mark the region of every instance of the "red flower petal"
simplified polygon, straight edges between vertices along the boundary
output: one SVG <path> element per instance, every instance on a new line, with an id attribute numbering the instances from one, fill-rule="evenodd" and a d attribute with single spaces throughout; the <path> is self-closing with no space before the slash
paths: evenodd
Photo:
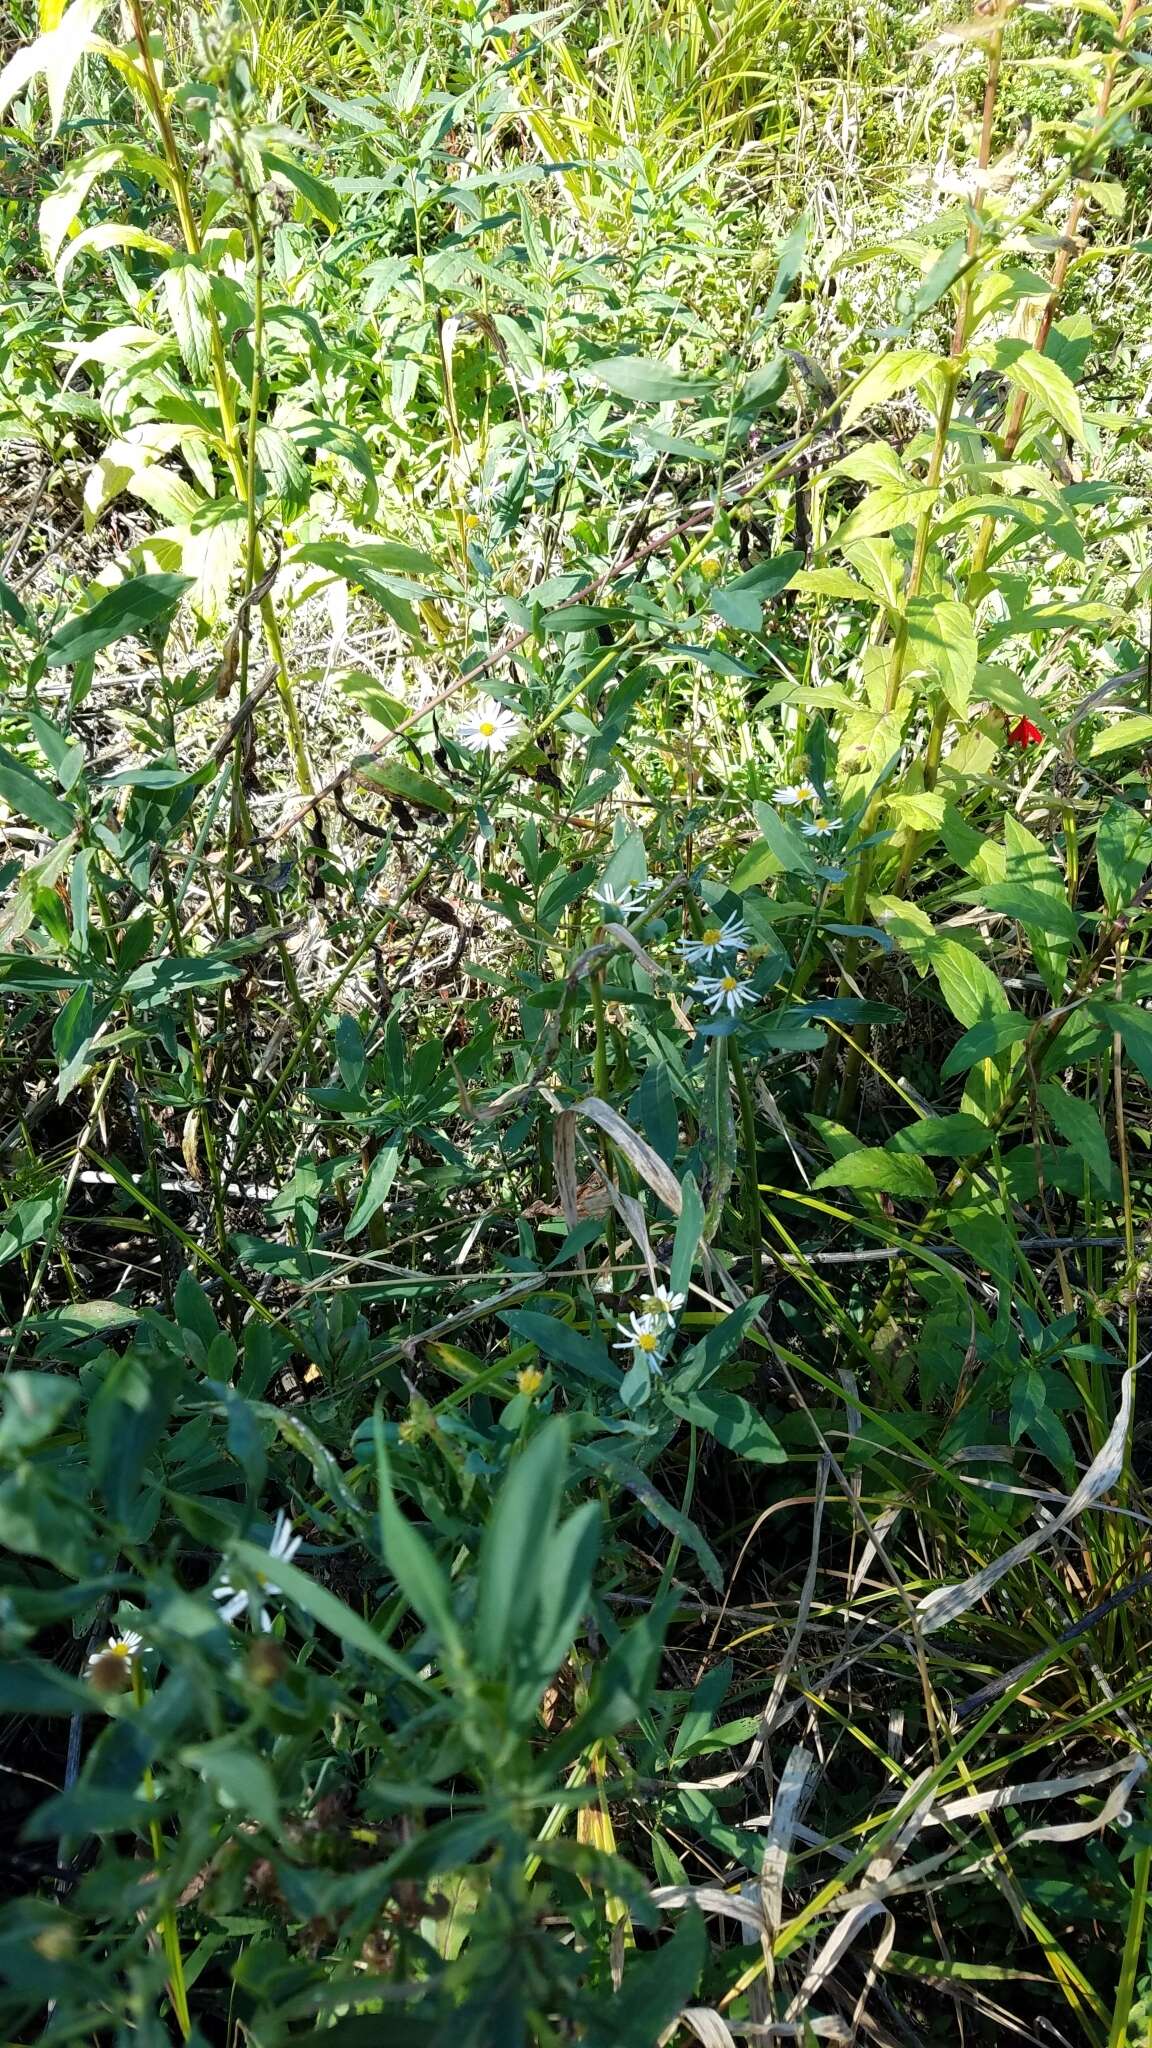
<path id="1" fill-rule="evenodd" d="M 1008 737 L 1010 743 L 1022 747 L 1042 743 L 1043 735 L 1039 728 L 1027 717 L 1022 717 L 1010 731 Z"/>

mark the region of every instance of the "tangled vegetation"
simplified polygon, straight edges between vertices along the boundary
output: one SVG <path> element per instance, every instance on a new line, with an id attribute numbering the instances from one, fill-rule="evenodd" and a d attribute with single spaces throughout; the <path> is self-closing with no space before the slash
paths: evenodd
<path id="1" fill-rule="evenodd" d="M 627 0 L 534 15 L 477 0 L 187 6 L 22 0 L 7 13 L 0 85 L 0 476 L 0 1143 L 2 1868 L 0 2024 L 11 2041 L 500 2048 L 759 2042 L 1152 2043 L 1147 1402 L 1152 1073 L 1152 575 L 1148 537 L 1149 9 L 1130 0 L 905 1 Z"/>

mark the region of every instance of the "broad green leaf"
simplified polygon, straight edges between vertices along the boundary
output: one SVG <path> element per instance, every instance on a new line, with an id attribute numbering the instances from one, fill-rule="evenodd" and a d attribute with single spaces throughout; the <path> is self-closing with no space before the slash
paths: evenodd
<path id="1" fill-rule="evenodd" d="M 53 1028 L 53 1048 L 58 1064 L 57 1100 L 62 1103 L 82 1076 L 90 1051 L 94 1019 L 94 1001 L 92 985 L 85 984 L 73 991 L 55 1021 Z"/>
<path id="2" fill-rule="evenodd" d="M 74 0 L 72 4 L 60 18 L 56 26 L 29 45 L 17 50 L 0 73 L 0 118 L 33 77 L 43 73 L 47 84 L 53 136 L 59 131 L 71 81 L 80 58 L 92 44 L 92 33 L 107 0 Z"/>
<path id="3" fill-rule="evenodd" d="M 956 600 L 926 597 L 909 599 L 906 616 L 909 672 L 924 671 L 938 683 L 950 707 L 961 718 L 966 713 L 977 664 L 977 641 L 971 613 L 967 605 Z"/>
<path id="4" fill-rule="evenodd" d="M 892 351 L 863 374 L 845 403 L 841 425 L 844 433 L 873 406 L 886 402 L 919 382 L 933 371 L 939 359 L 935 352 L 924 348 L 910 348 Z"/>
<path id="5" fill-rule="evenodd" d="M 200 259 L 186 254 L 174 254 L 161 282 L 168 313 L 184 364 L 193 383 L 200 385 L 206 383 L 211 373 L 214 314 L 211 279 Z"/>
<path id="6" fill-rule="evenodd" d="M 16 1370 L 8 1373 L 3 1380 L 4 1413 L 0 1423 L 0 1457 L 22 1452 L 49 1438 L 80 1395 L 77 1381 L 49 1372 Z"/>
<path id="7" fill-rule="evenodd" d="M 676 1229 L 669 1275 L 669 1286 L 672 1293 L 687 1293 L 703 1231 L 705 1210 L 694 1175 L 687 1173 L 681 1185 L 682 1205 Z"/>
<path id="8" fill-rule="evenodd" d="M 124 149 L 118 146 L 97 149 L 67 167 L 63 177 L 41 204 L 38 222 L 41 246 L 47 266 L 52 269 L 60 248 L 79 213 L 92 186 L 103 174 L 115 168 L 123 161 Z"/>
<path id="9" fill-rule="evenodd" d="M 936 1181 L 929 1167 L 917 1155 L 892 1153 L 883 1148 L 860 1147 L 835 1161 L 812 1180 L 813 1191 L 828 1187 L 842 1187 L 879 1192 L 902 1198 L 927 1201 L 936 1195 Z"/>
<path id="10" fill-rule="evenodd" d="M 345 1231 L 345 1242 L 357 1237 L 368 1225 L 387 1199 L 399 1169 L 403 1148 L 399 1142 L 392 1141 L 383 1145 L 377 1153 L 365 1178 L 352 1214 Z"/>
<path id="11" fill-rule="evenodd" d="M 341 224 L 342 210 L 340 199 L 331 186 L 305 169 L 292 158 L 268 149 L 262 149 L 261 156 L 266 170 L 274 181 L 291 185 L 330 229 L 337 229 Z"/>
<path id="12" fill-rule="evenodd" d="M 476 1653 L 484 1669 L 494 1676 L 506 1671 L 535 1613 L 546 1563 L 548 1540 L 556 1522 L 564 1486 L 568 1459 L 568 1429 L 563 1418 L 549 1417 L 512 1465 L 503 1482 L 481 1546 L 475 1626 Z"/>
<path id="13" fill-rule="evenodd" d="M 619 356 L 584 364 L 585 373 L 619 397 L 634 403 L 660 403 L 703 399 L 715 388 L 716 379 L 687 376 L 664 363 L 635 356 Z"/>
<path id="14" fill-rule="evenodd" d="M 44 782 L 16 762 L 4 749 L 0 748 L 0 800 L 16 814 L 56 836 L 72 833 L 76 823 L 75 815 Z"/>
<path id="15" fill-rule="evenodd" d="M 381 1664 L 414 1686 L 425 1684 L 414 1664 L 409 1663 L 366 1621 L 303 1568 L 277 1557 L 272 1568 L 268 1551 L 244 1539 L 235 1539 L 230 1547 L 230 1552 L 244 1571 L 258 1583 L 260 1574 L 272 1574 L 282 1594 L 329 1631 L 350 1650 L 356 1651 Z"/>
<path id="16" fill-rule="evenodd" d="M 813 860 L 808 847 L 799 830 L 770 805 L 758 802 L 753 805 L 755 819 L 768 848 L 785 873 L 812 874 Z"/>
<path id="17" fill-rule="evenodd" d="M 1017 339 L 1006 337 L 982 352 L 987 355 L 990 365 L 1041 407 L 1075 441 L 1083 445 L 1085 439 L 1084 421 L 1076 388 L 1064 370 L 1048 355 L 1042 355 L 1032 346 Z"/>
<path id="18" fill-rule="evenodd" d="M 669 1390 L 666 1396 L 667 1405 L 683 1419 L 696 1424 L 733 1452 L 751 1462 L 769 1464 L 786 1462 L 787 1454 L 775 1433 L 748 1400 L 732 1392 L 710 1390 L 699 1393 L 678 1394 Z"/>
<path id="19" fill-rule="evenodd" d="M 969 1028 L 951 1050 L 941 1068 L 942 1078 L 951 1078 L 966 1071 L 972 1066 L 1024 1040 L 1033 1028 L 1033 1021 L 1017 1012 L 985 1017 Z"/>
<path id="20" fill-rule="evenodd" d="M 401 762 L 383 760 L 365 762 L 360 771 L 365 781 L 406 802 L 445 815 L 453 813 L 457 807 L 454 798 L 443 786 Z"/>
<path id="21" fill-rule="evenodd" d="M 925 1118 L 902 1129 L 889 1140 L 886 1149 L 894 1152 L 918 1154 L 925 1157 L 939 1157 L 963 1159 L 980 1154 L 991 1145 L 994 1135 L 988 1125 L 975 1115 L 959 1112 L 949 1115 Z"/>
<path id="22" fill-rule="evenodd" d="M 1114 1175 L 1109 1141 L 1097 1111 L 1085 1100 L 1072 1094 L 1055 1080 L 1039 1084 L 1036 1094 L 1059 1132 L 1080 1156 L 1106 1192 L 1111 1192 Z"/>
<path id="23" fill-rule="evenodd" d="M 78 257 L 86 253 L 101 253 L 110 249 L 139 249 L 160 257 L 167 263 L 173 253 L 170 245 L 144 229 L 127 222 L 101 221 L 83 230 L 65 244 L 57 259 L 55 274 L 57 286 L 62 288 L 66 275 Z"/>
<path id="24" fill-rule="evenodd" d="M 506 1312 L 501 1319 L 520 1341 L 533 1344 L 547 1359 L 569 1367 L 583 1377 L 616 1389 L 620 1381 L 620 1370 L 604 1345 L 574 1329 L 556 1317 L 534 1310 Z"/>
<path id="25" fill-rule="evenodd" d="M 727 624 L 741 631 L 760 632 L 763 622 L 763 606 L 772 597 L 787 587 L 804 558 L 798 550 L 792 550 L 759 563 L 713 595 L 712 608 Z"/>
<path id="26" fill-rule="evenodd" d="M 99 599 L 93 606 L 59 626 L 47 643 L 46 658 L 49 667 L 74 663 L 125 637 L 149 637 L 175 610 L 192 579 L 169 572 L 149 572 L 130 578 Z"/>
<path id="27" fill-rule="evenodd" d="M 453 1609 L 450 1584 L 428 1543 L 405 1515 L 396 1501 L 391 1479 L 381 1405 L 377 1401 L 373 1418 L 374 1444 L 376 1458 L 380 1538 L 383 1558 L 399 1589 L 427 1626 L 433 1629 L 445 1650 L 459 1660 L 463 1651 Z"/>
<path id="28" fill-rule="evenodd" d="M 686 1353 L 668 1383 L 678 1398 L 700 1391 L 742 1344 L 749 1328 L 764 1306 L 767 1296 L 759 1295 L 750 1298 L 731 1311 Z"/>
<path id="29" fill-rule="evenodd" d="M 1125 1051 L 1148 1085 L 1152 1088 L 1152 1015 L 1130 1003 L 1121 1003 L 1108 1006 L 1107 1021 L 1119 1031 Z"/>
<path id="30" fill-rule="evenodd" d="M 1079 934 L 1079 919 L 1064 897 L 1010 880 L 989 885 L 980 890 L 979 901 L 985 908 L 1007 914 L 1026 927 L 1033 927 L 1046 936 L 1072 942 Z"/>
<path id="31" fill-rule="evenodd" d="M 949 1009 L 960 1024 L 967 1028 L 988 1017 L 1007 1012 L 1009 1005 L 999 980 L 986 964 L 956 940 L 934 940 L 930 952 L 930 964 Z"/>
<path id="32" fill-rule="evenodd" d="M 179 1752 L 179 1761 L 211 1785 L 224 1805 L 235 1810 L 273 1834 L 279 1832 L 279 1809 L 274 1777 L 268 1766 L 252 1751 L 227 1737 L 215 1742 L 189 1746 Z"/>
<path id="33" fill-rule="evenodd" d="M 1152 741 L 1152 717 L 1147 714 L 1137 714 L 1123 719 L 1095 735 L 1090 748 L 1090 758 L 1096 758 L 1123 751 L 1147 748 Z"/>
<path id="34" fill-rule="evenodd" d="M 634 1948 L 628 1951 L 620 1988 L 600 2006 L 583 2031 L 586 2048 L 650 2048 L 664 2036 L 684 2007 L 690 2005 L 708 1959 L 708 1943 L 704 1920 L 693 1906 L 680 1915 L 672 1939 L 661 1943 L 655 1952 L 641 1954 Z M 691 2029 L 693 2038 L 723 2040 L 719 2032 L 710 2036 Z"/>
<path id="35" fill-rule="evenodd" d="M 1096 859 L 1104 903 L 1111 917 L 1130 905 L 1136 890 L 1152 862 L 1152 820 L 1134 806 L 1115 798 L 1103 812 L 1098 822 L 1096 836 Z"/>

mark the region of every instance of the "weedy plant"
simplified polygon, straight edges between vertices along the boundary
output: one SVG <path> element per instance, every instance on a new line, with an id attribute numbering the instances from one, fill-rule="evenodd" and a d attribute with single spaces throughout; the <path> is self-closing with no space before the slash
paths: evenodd
<path id="1" fill-rule="evenodd" d="M 766 9 L 604 11 L 617 77 L 574 22 L 461 5 L 454 16 L 177 14 L 78 0 L 32 25 L 0 75 L 3 145 L 24 185 L 6 214 L 0 420 L 16 510 L 0 583 L 5 1388 L 0 1434 L 8 1901 L 0 1914 L 0 2011 L 11 2038 L 430 2044 L 1058 2040 L 1118 2048 L 1149 2033 L 1145 1449 L 1152 719 L 1143 394 L 1117 329 L 1139 330 L 1146 9 L 980 4 L 922 54 L 929 99 L 946 81 L 953 111 L 849 240 L 799 142 L 829 119 L 823 86 L 793 105 L 780 39 L 885 89 L 879 29 Z M 857 170 L 884 146 L 871 112 L 852 146 Z"/>

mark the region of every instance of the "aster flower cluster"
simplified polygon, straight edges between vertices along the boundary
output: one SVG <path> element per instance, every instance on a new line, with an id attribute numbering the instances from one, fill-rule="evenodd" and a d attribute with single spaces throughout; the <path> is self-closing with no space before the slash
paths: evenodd
<path id="1" fill-rule="evenodd" d="M 829 817 L 823 810 L 823 801 L 819 792 L 810 780 L 802 779 L 797 782 L 783 785 L 775 791 L 775 802 L 779 807 L 788 808 L 811 807 L 813 816 L 800 827 L 803 835 L 809 839 L 822 840 L 838 831 L 843 823 L 841 817 Z"/>
<path id="2" fill-rule="evenodd" d="M 613 1348 L 632 1352 L 632 1364 L 646 1363 L 651 1371 L 659 1375 L 662 1371 L 664 1358 L 675 1330 L 677 1318 L 687 1299 L 683 1293 L 671 1293 L 665 1288 L 657 1288 L 641 1299 L 639 1312 L 633 1312 L 617 1324 L 623 1340 Z"/>
<path id="3" fill-rule="evenodd" d="M 717 1015 L 723 1012 L 736 1016 L 759 1000 L 748 979 L 735 971 L 735 961 L 730 957 L 746 949 L 752 936 L 747 926 L 736 912 L 722 922 L 713 922 L 705 926 L 698 936 L 680 940 L 679 951 L 686 964 L 692 967 L 720 967 L 720 972 L 699 975 L 689 985 L 692 992 L 701 996 L 710 1014 Z"/>

